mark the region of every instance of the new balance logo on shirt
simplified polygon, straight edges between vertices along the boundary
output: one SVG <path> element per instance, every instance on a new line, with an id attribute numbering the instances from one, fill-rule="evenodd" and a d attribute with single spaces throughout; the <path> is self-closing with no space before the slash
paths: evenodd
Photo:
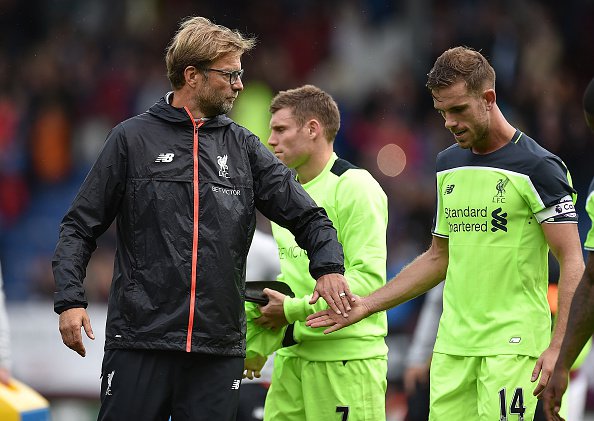
<path id="1" fill-rule="evenodd" d="M 154 162 L 162 162 L 167 163 L 172 162 L 175 155 L 173 154 L 175 153 L 160 153 Z"/>
<path id="2" fill-rule="evenodd" d="M 241 380 L 233 380 L 232 387 L 231 385 L 231 390 L 238 390 L 240 387 Z"/>

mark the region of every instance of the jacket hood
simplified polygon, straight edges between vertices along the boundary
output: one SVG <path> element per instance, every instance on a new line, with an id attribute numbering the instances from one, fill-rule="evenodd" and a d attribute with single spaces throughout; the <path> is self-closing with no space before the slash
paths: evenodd
<path id="1" fill-rule="evenodd" d="M 173 96 L 173 92 L 169 92 L 150 108 L 149 108 L 148 113 L 171 123 L 192 124 L 189 116 L 185 109 L 172 106 L 170 102 Z M 217 116 L 205 119 L 204 127 L 220 127 L 229 125 L 233 122 L 230 118 L 223 114 Z"/>

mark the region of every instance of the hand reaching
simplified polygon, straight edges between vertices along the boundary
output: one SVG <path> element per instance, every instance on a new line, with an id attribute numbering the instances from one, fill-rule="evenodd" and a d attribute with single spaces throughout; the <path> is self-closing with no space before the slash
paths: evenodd
<path id="1" fill-rule="evenodd" d="M 348 317 L 348 313 L 351 309 L 350 302 L 354 301 L 354 296 L 350 291 L 346 278 L 341 274 L 334 273 L 321 276 L 317 281 L 312 297 L 309 303 L 314 305 L 321 296 L 324 299 L 332 310 L 337 314 L 341 314 L 345 317 Z"/>
<path id="2" fill-rule="evenodd" d="M 364 298 L 353 295 L 354 300 L 352 301 L 351 312 L 348 318 L 330 309 L 322 310 L 307 317 L 306 325 L 313 328 L 322 327 L 329 327 L 323 332 L 326 334 L 336 331 L 357 322 L 371 314 L 371 312 L 365 303 Z"/>
<path id="3" fill-rule="evenodd" d="M 286 295 L 272 289 L 264 288 L 263 292 L 268 298 L 268 304 L 260 307 L 261 316 L 255 319 L 254 322 L 259 325 L 271 329 L 278 329 L 288 325 L 284 312 L 284 300 Z"/>

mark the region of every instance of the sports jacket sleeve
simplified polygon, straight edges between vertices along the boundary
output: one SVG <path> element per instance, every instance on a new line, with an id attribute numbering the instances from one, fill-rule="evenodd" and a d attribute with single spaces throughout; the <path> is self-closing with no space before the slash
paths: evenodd
<path id="1" fill-rule="evenodd" d="M 73 307 L 87 307 L 87 301 L 83 285 L 87 265 L 92 253 L 96 248 L 96 240 L 111 224 L 118 213 L 120 202 L 125 190 L 126 168 L 126 151 L 123 126 L 119 125 L 110 132 L 99 156 L 88 174 L 61 223 L 59 238 L 52 261 L 56 290 L 54 294 L 54 310 L 58 313 Z"/>
<path id="2" fill-rule="evenodd" d="M 255 202 L 256 207 L 268 218 L 292 232 L 299 246 L 307 251 L 310 261 L 309 270 L 312 277 L 316 279 L 323 275 L 331 273 L 344 273 L 344 259 L 342 247 L 338 240 L 336 231 L 323 208 L 319 207 L 296 180 L 294 174 L 269 151 L 262 144 L 256 136 L 252 136 L 247 139 L 250 163 L 254 180 Z"/>

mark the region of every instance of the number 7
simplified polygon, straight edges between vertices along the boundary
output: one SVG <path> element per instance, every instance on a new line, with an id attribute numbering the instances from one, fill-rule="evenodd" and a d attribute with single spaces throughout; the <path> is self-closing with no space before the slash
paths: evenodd
<path id="1" fill-rule="evenodd" d="M 338 413 L 343 413 L 341 421 L 347 421 L 348 419 L 349 411 L 349 407 L 347 406 L 337 406 L 336 408 L 336 412 Z"/>

